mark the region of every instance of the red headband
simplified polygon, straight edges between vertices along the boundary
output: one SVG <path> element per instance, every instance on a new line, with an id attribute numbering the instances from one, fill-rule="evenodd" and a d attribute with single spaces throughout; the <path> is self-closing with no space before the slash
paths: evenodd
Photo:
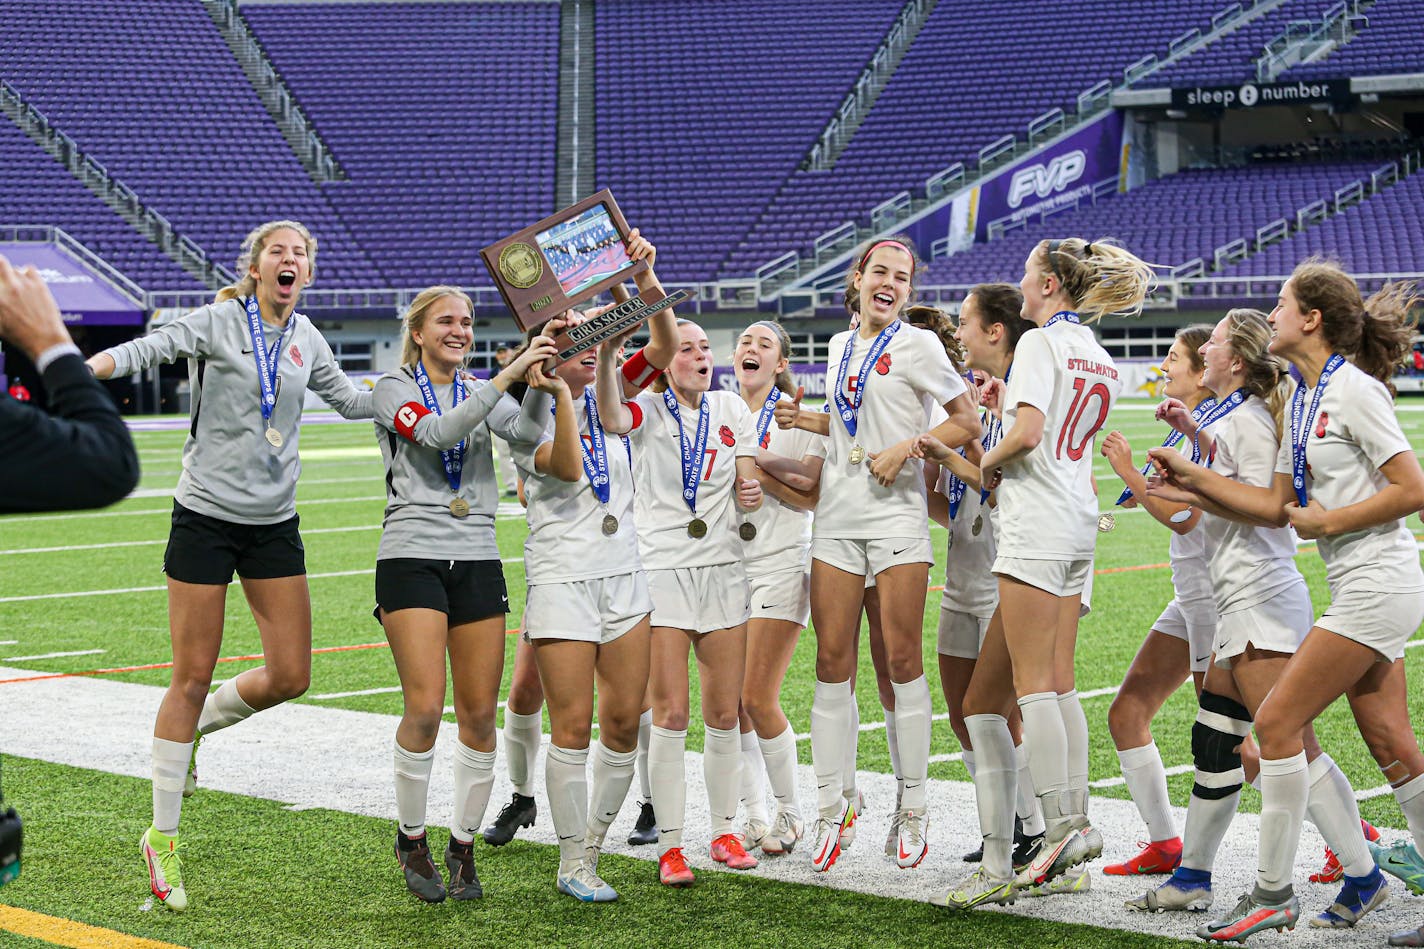
<path id="1" fill-rule="evenodd" d="M 874 251 L 884 246 L 895 246 L 905 251 L 911 258 L 911 276 L 913 280 L 915 265 L 915 256 L 908 246 L 902 242 L 894 239 L 886 239 L 874 243 L 863 255 L 856 268 L 857 272 L 863 272 L 866 262 Z"/>

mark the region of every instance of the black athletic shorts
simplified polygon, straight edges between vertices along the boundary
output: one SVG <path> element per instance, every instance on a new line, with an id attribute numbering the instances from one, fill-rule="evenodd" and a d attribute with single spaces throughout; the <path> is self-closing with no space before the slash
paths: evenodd
<path id="1" fill-rule="evenodd" d="M 299 515 L 275 524 L 257 525 L 233 523 L 189 510 L 175 501 L 163 569 L 170 578 L 186 583 L 226 585 L 232 581 L 234 573 L 246 579 L 268 579 L 305 575 L 304 546 L 299 533 Z"/>
<path id="2" fill-rule="evenodd" d="M 381 610 L 390 613 L 409 608 L 433 609 L 445 613 L 452 627 L 509 613 L 507 591 L 501 563 L 497 560 L 466 561 L 396 558 L 377 560 L 375 578 L 377 610 L 373 613 L 379 621 Z"/>

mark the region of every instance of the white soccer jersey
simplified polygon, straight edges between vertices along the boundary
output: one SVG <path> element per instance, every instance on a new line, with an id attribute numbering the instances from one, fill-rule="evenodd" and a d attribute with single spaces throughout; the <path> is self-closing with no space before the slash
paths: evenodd
<path id="1" fill-rule="evenodd" d="M 997 552 L 991 511 L 987 503 L 981 503 L 979 491 L 966 488 L 962 501 L 949 527 L 951 536 L 945 560 L 945 580 L 941 608 L 980 617 L 991 617 L 998 604 L 998 581 L 991 571 Z M 950 475 L 946 469 L 939 479 L 938 490 L 948 498 Z M 974 530 L 976 523 L 979 528 L 977 535 Z"/>
<path id="2" fill-rule="evenodd" d="M 1347 361 L 1334 373 L 1323 394 L 1307 440 L 1307 496 L 1331 511 L 1369 499 L 1390 484 L 1379 468 L 1396 454 L 1413 452 L 1397 421 L 1392 400 L 1384 385 Z M 1365 591 L 1402 592 L 1424 589 L 1417 545 L 1402 518 L 1366 529 L 1320 539 L 1317 547 L 1327 569 L 1327 581 L 1333 593 L 1347 583 Z M 1286 412 L 1286 426 L 1276 458 L 1275 471 L 1288 475 L 1293 473 L 1289 403 Z M 1304 409 L 1308 413 L 1315 389 L 1306 390 Z"/>
<path id="3" fill-rule="evenodd" d="M 929 536 L 922 463 L 911 458 L 890 487 L 880 486 L 871 474 L 869 455 L 859 464 L 850 463 L 851 449 L 858 444 L 867 452 L 877 452 L 929 430 L 940 418 L 933 411 L 966 391 L 964 380 L 956 373 L 935 333 L 903 323 L 869 372 L 854 438 L 835 410 L 833 401 L 840 361 L 847 345 L 852 346 L 844 393 L 850 400 L 861 383 L 857 376 L 875 338 L 865 339 L 852 330 L 835 335 L 830 342 L 827 388 L 832 407 L 827 455 L 821 479 L 821 498 L 813 526 L 814 536 L 835 539 L 917 538 Z"/>
<path id="4" fill-rule="evenodd" d="M 585 472 L 577 482 L 566 482 L 550 474 L 539 474 L 533 469 L 537 445 L 513 443 L 514 460 L 525 480 L 529 531 L 524 548 L 526 579 L 529 584 L 577 581 L 621 575 L 640 570 L 634 514 L 634 490 L 629 447 L 624 438 L 605 432 L 604 444 L 610 482 L 608 505 L 600 503 Z M 584 451 L 592 452 L 585 398 L 595 395 L 592 387 L 572 402 Z M 617 518 L 617 532 L 609 536 L 602 528 L 607 515 Z M 548 429 L 539 444 L 553 441 L 554 423 L 551 415 Z"/>
<path id="5" fill-rule="evenodd" d="M 1294 532 L 1288 527 L 1277 528 L 1255 527 L 1205 513 L 1197 528 L 1204 531 L 1211 552 L 1210 573 L 1219 613 L 1224 614 L 1264 603 L 1281 590 L 1301 579 L 1294 562 L 1296 543 Z M 1272 486 L 1277 452 L 1277 433 L 1270 409 L 1262 399 L 1254 395 L 1212 427 L 1215 443 L 1211 467 L 1219 474 L 1248 485 L 1263 487 Z"/>
<path id="6" fill-rule="evenodd" d="M 735 536 L 741 522 L 748 521 L 756 527 L 757 535 L 751 542 L 744 542 L 736 535 L 749 578 L 787 570 L 797 566 L 805 567 L 808 561 L 811 532 L 811 513 L 764 494 L 761 508 L 747 515 L 737 514 L 731 529 Z M 821 436 L 800 429 L 780 430 L 772 420 L 761 448 L 797 461 L 809 454 L 816 454 L 814 444 L 826 440 Z M 751 412 L 754 435 L 757 412 Z"/>
<path id="7" fill-rule="evenodd" d="M 1209 561 L 1208 539 L 1200 518 L 1195 528 L 1185 535 L 1172 532 L 1169 544 L 1169 556 L 1173 588 L 1177 599 L 1187 603 L 1211 600 L 1213 595 Z"/>
<path id="8" fill-rule="evenodd" d="M 1089 328 L 1062 320 L 1048 327 L 1028 330 L 1018 342 L 1005 396 L 1003 423 L 1005 435 L 1012 429 L 1020 404 L 1031 405 L 1044 413 L 1043 439 L 1028 455 L 1005 467 L 996 498 L 1003 514 L 997 539 L 1000 556 L 1017 559 L 1079 561 L 1094 557 L 1098 501 L 1091 482 L 1094 441 L 1123 387 L 1115 365 Z"/>
<path id="9" fill-rule="evenodd" d="M 699 471 L 696 516 L 706 523 L 709 531 L 702 538 L 689 537 L 688 526 L 694 515 L 683 497 L 682 451 L 678 424 L 669 413 L 661 393 L 643 392 L 628 404 L 634 416 L 629 438 L 634 450 L 635 512 L 641 561 L 646 570 L 707 566 L 742 560 L 742 544 L 735 530 L 741 518 L 734 506 L 735 458 L 756 456 L 754 416 L 737 394 L 716 390 L 705 394 L 710 427 Z M 701 411 L 679 405 L 679 411 L 689 444 L 694 444 Z"/>

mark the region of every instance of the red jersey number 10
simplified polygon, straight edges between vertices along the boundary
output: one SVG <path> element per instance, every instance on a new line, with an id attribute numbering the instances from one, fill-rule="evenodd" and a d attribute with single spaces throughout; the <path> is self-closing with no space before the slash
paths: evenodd
<path id="1" fill-rule="evenodd" d="M 1057 442 L 1055 453 L 1060 459 L 1066 454 L 1071 461 L 1081 460 L 1087 447 L 1106 420 L 1109 411 L 1110 391 L 1101 381 L 1087 388 L 1087 380 L 1080 377 L 1073 380 L 1074 398 L 1067 414 Z M 1085 420 L 1090 404 L 1096 397 L 1097 402 L 1095 419 L 1085 424 Z"/>

